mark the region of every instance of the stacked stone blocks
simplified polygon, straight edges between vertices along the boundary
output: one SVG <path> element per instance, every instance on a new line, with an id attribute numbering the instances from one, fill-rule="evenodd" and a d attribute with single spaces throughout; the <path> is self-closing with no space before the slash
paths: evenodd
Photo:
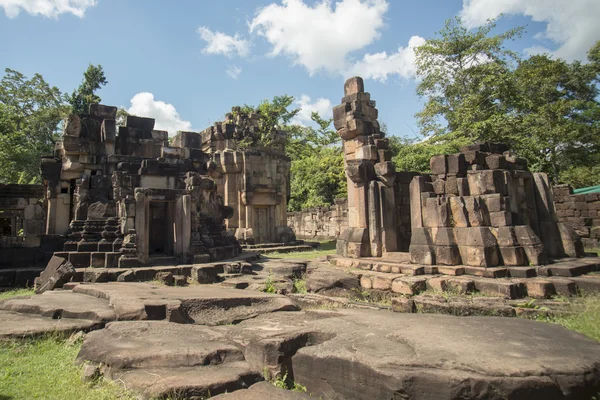
<path id="1" fill-rule="evenodd" d="M 342 256 L 354 258 L 369 256 L 379 257 L 386 253 L 398 251 L 398 243 L 394 184 L 396 177 L 395 167 L 391 159 L 392 153 L 389 147 L 389 142 L 381 131 L 377 120 L 378 112 L 369 94 L 364 91 L 364 82 L 359 76 L 346 80 L 341 104 L 333 108 L 334 125 L 338 134 L 343 140 L 344 163 L 348 182 L 348 228 L 343 230 L 337 242 L 337 253 Z"/>
<path id="2" fill-rule="evenodd" d="M 553 190 L 557 220 L 568 225 L 575 230 L 587 247 L 594 248 L 598 247 L 600 243 L 600 194 L 596 193 L 582 194 L 573 194 L 573 188 L 568 185 L 556 185 Z"/>
<path id="3" fill-rule="evenodd" d="M 411 186 L 412 239 L 410 247 L 411 262 L 418 264 L 439 265 L 463 265 L 480 267 L 544 265 L 550 257 L 583 256 L 583 248 L 569 227 L 557 221 L 548 179 L 545 174 L 528 172 L 525 160 L 513 156 L 504 144 L 484 143 L 465 147 L 459 154 L 433 156 L 430 163 L 432 175 L 414 177 Z"/>

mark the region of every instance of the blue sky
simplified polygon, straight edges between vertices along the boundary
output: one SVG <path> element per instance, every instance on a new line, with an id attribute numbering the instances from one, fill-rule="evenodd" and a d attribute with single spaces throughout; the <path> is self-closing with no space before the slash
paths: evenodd
<path id="1" fill-rule="evenodd" d="M 0 0 L 0 67 L 15 69 L 29 76 L 40 72 L 49 83 L 68 93 L 78 85 L 88 64 L 101 64 L 110 83 L 99 92 L 104 104 L 122 106 L 135 114 L 157 118 L 157 128 L 168 129 L 172 135 L 177 130 L 201 130 L 221 119 L 234 105 L 257 104 L 264 99 L 283 94 L 293 95 L 303 111 L 296 121 L 307 124 L 311 111 L 318 111 L 328 117 L 343 95 L 343 79 L 356 73 L 365 77 L 365 86 L 377 103 L 381 122 L 386 122 L 392 135 L 413 137 L 418 130 L 414 116 L 423 103 L 415 94 L 414 57 L 412 47 L 431 37 L 442 28 L 446 19 L 461 15 L 473 29 L 503 12 L 498 31 L 526 24 L 527 33 L 510 47 L 521 53 L 549 52 L 566 59 L 585 59 L 586 51 L 600 36 L 600 0 L 348 0 L 328 1 L 276 0 Z"/>

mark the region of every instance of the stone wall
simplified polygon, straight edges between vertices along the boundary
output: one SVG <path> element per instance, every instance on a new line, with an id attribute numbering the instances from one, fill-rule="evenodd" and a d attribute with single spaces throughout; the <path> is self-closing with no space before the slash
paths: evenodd
<path id="1" fill-rule="evenodd" d="M 40 247 L 40 236 L 45 233 L 45 213 L 43 207 L 44 187 L 41 185 L 20 185 L 13 184 L 9 185 L 0 185 L 0 247 Z"/>
<path id="2" fill-rule="evenodd" d="M 328 207 L 319 207 L 307 209 L 297 212 L 289 212 L 287 215 L 288 226 L 293 230 L 297 238 L 302 239 L 331 240 L 336 240 L 342 231 L 348 227 L 348 206 L 347 199 L 336 199 L 334 204 Z"/>
<path id="3" fill-rule="evenodd" d="M 553 188 L 556 213 L 559 222 L 565 223 L 571 226 L 582 239 L 586 247 L 598 247 L 600 244 L 600 194 L 573 194 L 573 188 L 568 185 L 558 185 Z"/>

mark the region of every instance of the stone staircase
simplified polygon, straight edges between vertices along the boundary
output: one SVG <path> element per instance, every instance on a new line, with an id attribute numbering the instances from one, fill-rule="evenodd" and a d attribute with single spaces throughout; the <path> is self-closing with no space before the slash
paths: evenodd
<path id="1" fill-rule="evenodd" d="M 589 257 L 577 259 L 560 259 L 546 266 L 522 267 L 483 268 L 467 266 L 418 265 L 408 263 L 405 256 L 396 254 L 392 257 L 351 259 L 334 256 L 328 256 L 329 261 L 335 266 L 347 268 L 351 274 L 359 277 L 361 287 L 366 290 L 388 291 L 399 295 L 414 296 L 426 291 L 447 292 L 453 294 L 466 294 L 477 293 L 514 299 L 528 298 L 547 299 L 557 295 L 570 296 L 583 292 L 600 291 L 600 275 L 593 274 L 600 270 L 600 257 Z"/>
<path id="2" fill-rule="evenodd" d="M 312 251 L 318 249 L 319 244 L 315 242 L 293 241 L 295 242 L 279 243 L 268 243 L 249 245 L 251 244 L 242 245 L 242 249 L 245 251 L 250 251 L 255 252 L 260 254 L 277 253 L 286 253 L 295 252 Z"/>

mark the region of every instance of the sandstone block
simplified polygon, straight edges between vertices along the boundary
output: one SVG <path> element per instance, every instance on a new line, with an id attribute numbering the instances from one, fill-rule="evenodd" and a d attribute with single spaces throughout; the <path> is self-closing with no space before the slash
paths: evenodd
<path id="1" fill-rule="evenodd" d="M 344 85 L 344 90 L 345 96 L 347 96 L 359 93 L 363 93 L 364 91 L 364 82 L 362 78 L 360 77 L 354 77 L 347 79 Z"/>
<path id="2" fill-rule="evenodd" d="M 496 212 L 490 212 L 489 215 L 490 221 L 490 225 L 496 227 L 501 227 L 508 226 L 512 225 L 512 213 L 511 213 L 507 211 L 500 211 Z"/>
<path id="3" fill-rule="evenodd" d="M 540 279 L 529 279 L 524 282 L 526 288 L 528 297 L 536 298 L 541 299 L 546 298 L 544 299 L 550 298 L 556 295 L 556 291 L 553 283 L 549 281 Z"/>
<path id="4" fill-rule="evenodd" d="M 93 116 L 105 119 L 110 119 L 115 120 L 117 112 L 117 107 L 104 105 L 95 103 L 96 104 L 90 104 L 89 109 L 89 114 Z"/>
<path id="5" fill-rule="evenodd" d="M 401 294 L 410 295 L 410 296 L 418 294 L 422 291 L 426 290 L 426 279 L 418 277 L 406 277 L 404 278 L 398 278 L 393 281 L 391 287 L 392 292 Z"/>
<path id="6" fill-rule="evenodd" d="M 414 300 L 401 297 L 396 297 L 392 299 L 392 309 L 394 312 L 409 313 L 413 313 L 417 311 L 415 305 Z"/>
<path id="7" fill-rule="evenodd" d="M 506 159 L 503 155 L 495 154 L 491 154 L 485 158 L 488 168 L 492 170 L 503 169 L 507 169 L 508 165 L 507 164 Z"/>
<path id="8" fill-rule="evenodd" d="M 433 156 L 430 160 L 430 168 L 433 174 L 437 175 L 442 174 L 446 174 L 448 171 L 448 156 L 444 155 L 436 155 L 438 156 Z"/>
<path id="9" fill-rule="evenodd" d="M 373 287 L 372 277 L 369 275 L 362 275 L 360 279 L 360 286 L 365 289 L 372 289 Z"/>
<path id="10" fill-rule="evenodd" d="M 466 165 L 465 158 L 463 154 L 457 154 L 453 155 L 449 155 L 447 158 L 447 173 L 455 175 L 461 175 L 466 173 Z"/>
<path id="11" fill-rule="evenodd" d="M 435 246 L 435 256 L 436 264 L 445 265 L 458 265 L 462 264 L 460 252 L 458 246 Z"/>
<path id="12" fill-rule="evenodd" d="M 435 252 L 431 245 L 426 245 L 410 244 L 409 250 L 411 263 L 416 264 L 435 265 Z"/>
<path id="13" fill-rule="evenodd" d="M 428 280 L 427 281 L 427 288 L 434 291 L 438 292 L 442 292 L 446 291 L 447 286 L 448 278 L 444 277 L 435 277 L 437 278 L 432 278 Z"/>
<path id="14" fill-rule="evenodd" d="M 35 281 L 35 289 L 36 293 L 40 294 L 46 291 L 60 288 L 72 278 L 75 273 L 75 269 L 71 263 L 64 258 L 55 256 L 53 256 L 48 263 L 45 269 Z"/>

